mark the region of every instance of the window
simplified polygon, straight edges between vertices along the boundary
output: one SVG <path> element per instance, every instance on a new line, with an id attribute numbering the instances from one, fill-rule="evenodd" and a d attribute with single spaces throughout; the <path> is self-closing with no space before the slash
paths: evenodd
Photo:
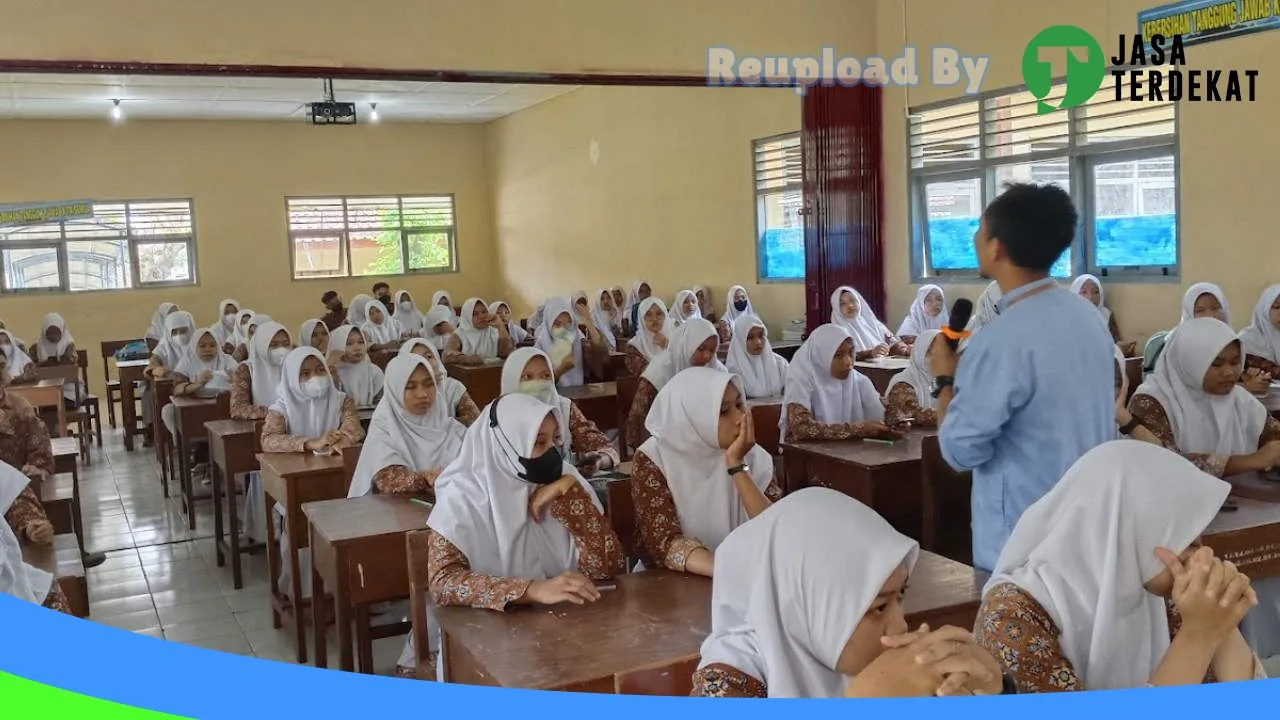
<path id="1" fill-rule="evenodd" d="M 799 132 L 754 141 L 754 182 L 755 188 L 758 278 L 762 281 L 803 281 L 805 272 L 802 173 L 801 145 Z"/>
<path id="2" fill-rule="evenodd" d="M 1024 90 L 1004 91 L 976 100 L 970 99 L 911 110 L 909 131 L 912 261 L 913 278 L 956 276 L 968 281 L 978 273 L 972 241 L 983 208 L 1010 182 L 1052 183 L 1071 193 L 1081 217 L 1078 239 L 1051 269 L 1055 276 L 1066 277 L 1086 271 L 1103 276 L 1178 275 L 1176 106 L 1172 103 L 1116 101 L 1106 86 L 1092 100 L 1077 108 L 1037 115 L 1037 99 Z M 1058 84 L 1046 99 L 1052 103 L 1063 96 L 1065 85 Z"/>
<path id="3" fill-rule="evenodd" d="M 94 217 L 19 226 L 0 227 L 0 262 L 3 266 L 2 289 L 5 293 L 64 291 L 108 290 L 173 285 L 190 285 L 196 282 L 194 243 L 193 202 L 188 199 L 176 200 L 101 202 L 93 203 Z"/>
<path id="4" fill-rule="evenodd" d="M 456 252 L 456 222 L 453 195 L 417 195 L 407 196 L 312 198 L 286 198 L 294 278 L 394 275 L 430 272 L 456 272 L 458 268 Z"/>

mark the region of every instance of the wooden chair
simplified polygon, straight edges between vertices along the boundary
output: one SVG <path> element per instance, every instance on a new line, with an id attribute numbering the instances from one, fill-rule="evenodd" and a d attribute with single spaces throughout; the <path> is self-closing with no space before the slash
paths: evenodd
<path id="1" fill-rule="evenodd" d="M 107 400 L 107 407 L 110 425 L 114 430 L 117 426 L 115 407 L 122 399 L 120 384 L 118 379 L 113 380 L 111 374 L 111 363 L 117 351 L 134 342 L 141 342 L 142 339 L 104 341 L 100 343 Z M 100 437 L 99 433 L 99 446 L 101 446 Z"/>
<path id="2" fill-rule="evenodd" d="M 632 455 L 626 439 L 626 424 L 638 387 L 639 377 L 633 376 L 620 377 L 616 380 L 619 436 L 620 460 L 625 461 Z"/>
<path id="3" fill-rule="evenodd" d="M 783 463 L 779 423 L 782 405 L 778 403 L 771 403 L 751 406 L 752 419 L 756 435 L 756 443 L 770 455 L 773 460 L 775 478 L 780 488 L 787 488 L 785 473 L 785 461 Z"/>
<path id="4" fill-rule="evenodd" d="M 87 350 L 77 350 L 80 380 L 85 390 L 81 408 L 85 411 L 92 426 L 92 431 L 97 447 L 102 448 L 101 407 L 100 398 L 88 392 L 89 385 L 88 372 L 89 361 Z M 117 383 L 117 392 L 120 390 Z"/>
<path id="5" fill-rule="evenodd" d="M 922 503 L 923 509 L 922 548 L 967 565 L 972 565 L 971 504 L 972 477 L 970 473 L 956 472 L 943 458 L 937 436 L 926 436 L 921 442 Z"/>
<path id="6" fill-rule="evenodd" d="M 430 606 L 428 564 L 430 529 L 421 529 L 406 533 L 407 558 L 410 593 L 411 630 L 415 655 L 415 674 L 420 679 L 433 679 L 437 676 L 436 667 L 430 660 L 427 611 Z"/>
<path id="7" fill-rule="evenodd" d="M 173 383 L 169 376 L 152 381 L 151 401 L 152 405 L 151 425 L 157 461 L 160 465 L 163 494 L 165 498 L 169 498 L 169 478 L 179 480 L 175 466 L 176 454 L 172 437 L 162 419 L 162 408 L 171 401 Z"/>
<path id="8" fill-rule="evenodd" d="M 80 384 L 80 367 L 71 365 L 37 366 L 37 375 L 43 380 L 61 380 L 65 387 L 69 385 L 74 387 L 73 410 L 63 410 L 63 419 L 66 425 L 66 431 L 72 432 L 72 436 L 77 438 L 79 445 L 81 462 L 86 465 L 90 465 L 90 447 L 92 439 L 92 429 L 89 413 L 85 410 L 83 402 L 84 389 Z M 71 425 L 75 425 L 75 431 L 71 431 Z"/>
<path id="9" fill-rule="evenodd" d="M 606 484 L 607 513 L 611 526 L 622 545 L 628 570 L 634 566 L 634 561 L 641 558 L 642 550 L 631 487 L 631 479 L 612 479 Z"/>

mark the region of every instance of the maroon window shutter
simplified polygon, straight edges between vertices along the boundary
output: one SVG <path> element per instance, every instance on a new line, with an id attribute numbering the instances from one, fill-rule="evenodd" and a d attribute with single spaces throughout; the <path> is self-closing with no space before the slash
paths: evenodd
<path id="1" fill-rule="evenodd" d="M 808 331 L 830 320 L 830 294 L 841 285 L 856 287 L 879 317 L 885 321 L 886 294 L 882 232 L 883 220 L 882 90 L 861 85 L 853 87 L 817 86 L 809 88 L 803 101 L 802 138 L 806 274 L 806 318 Z"/>

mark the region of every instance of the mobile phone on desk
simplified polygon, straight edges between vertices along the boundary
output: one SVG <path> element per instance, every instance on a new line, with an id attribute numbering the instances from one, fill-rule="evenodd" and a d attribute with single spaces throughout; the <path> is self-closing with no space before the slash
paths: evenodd
<path id="1" fill-rule="evenodd" d="M 1272 469 L 1262 474 L 1263 480 L 1276 483 L 1280 483 L 1280 468 L 1272 468 Z"/>

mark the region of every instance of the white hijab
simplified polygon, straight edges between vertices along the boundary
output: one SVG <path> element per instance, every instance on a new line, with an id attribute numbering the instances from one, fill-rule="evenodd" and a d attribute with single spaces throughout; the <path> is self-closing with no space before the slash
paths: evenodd
<path id="1" fill-rule="evenodd" d="M 561 451 L 564 458 L 569 459 L 572 452 L 572 439 L 569 419 L 572 409 L 572 401 L 560 395 L 556 389 L 555 374 L 555 366 L 547 353 L 536 347 L 524 347 L 516 350 L 504 362 L 501 375 L 500 393 L 504 395 L 519 393 L 521 376 L 529 362 L 535 357 L 542 357 L 552 372 L 552 381 L 550 389 L 545 397 L 535 397 L 540 401 L 558 410 L 557 420 L 561 435 Z"/>
<path id="2" fill-rule="evenodd" d="M 150 325 L 145 337 L 152 340 L 163 341 L 165 334 L 165 320 L 172 310 L 178 306 L 174 303 L 168 302 L 164 302 L 159 305 L 157 310 L 153 315 Z"/>
<path id="3" fill-rule="evenodd" d="M 304 346 L 293 349 L 285 359 L 280 383 L 276 391 L 277 399 L 268 409 L 285 417 L 288 435 L 310 438 L 317 438 L 340 428 L 342 405 L 346 396 L 334 386 L 331 379 L 329 390 L 323 398 L 313 400 L 302 392 L 300 377 L 302 364 L 307 357 L 315 357 L 325 366 L 324 357 L 314 348 Z"/>
<path id="4" fill-rule="evenodd" d="M 235 336 L 236 324 L 239 314 L 240 303 L 236 300 L 229 297 L 219 302 L 215 322 L 210 327 L 220 347 L 231 341 Z M 230 329 L 225 323 L 226 311 L 229 306 L 237 308 L 237 312 L 232 314 Z"/>
<path id="5" fill-rule="evenodd" d="M 637 280 L 632 283 L 627 299 L 625 311 L 625 317 L 629 320 L 632 309 L 642 302 L 639 296 L 639 291 L 641 286 L 648 283 L 643 280 Z M 651 293 L 650 298 L 654 297 L 651 289 Z"/>
<path id="6" fill-rule="evenodd" d="M 51 588 L 54 577 L 50 574 L 23 562 L 20 542 L 8 522 L 0 522 L 0 593 L 39 605 L 43 604 Z M 30 479 L 10 465 L 0 462 L 0 515 L 7 513 L 15 500 L 30 483 Z"/>
<path id="7" fill-rule="evenodd" d="M 556 410 L 525 394 L 502 395 L 481 412 L 481 418 L 467 430 L 460 453 L 439 478 L 435 484 L 436 503 L 427 524 L 462 552 L 473 571 L 495 576 L 543 580 L 578 568 L 578 552 L 570 532 L 550 514 L 537 523 L 529 517 L 529 501 L 537 486 L 518 477 L 524 470 L 517 457 L 530 455 L 543 420 Z M 597 510 L 603 512 L 594 492 L 572 465 L 565 462 L 562 473 L 576 477 Z"/>
<path id="8" fill-rule="evenodd" d="M 394 299 L 394 312 L 391 317 L 399 324 L 403 332 L 416 333 L 421 332 L 424 315 L 412 302 L 412 296 L 406 289 L 395 292 Z M 406 302 L 410 304 L 407 310 L 401 304 Z"/>
<path id="9" fill-rule="evenodd" d="M 283 331 L 288 337 L 288 331 L 283 325 L 273 322 L 268 322 L 256 328 L 254 337 L 249 344 L 249 356 L 246 362 L 250 370 L 252 395 L 254 405 L 269 408 L 276 402 L 278 390 L 281 383 L 283 366 L 273 363 L 270 356 L 270 343 L 276 334 Z M 290 344 L 294 344 L 291 337 Z"/>
<path id="10" fill-rule="evenodd" d="M 637 348 L 646 359 L 650 360 L 664 350 L 655 342 L 655 333 L 650 332 L 645 326 L 644 318 L 650 308 L 656 305 L 661 309 L 664 315 L 664 320 L 662 332 L 667 339 L 669 344 L 676 324 L 670 317 L 666 307 L 662 300 L 654 297 L 650 297 L 640 303 L 637 315 L 637 326 L 633 337 L 628 343 L 629 347 Z"/>
<path id="11" fill-rule="evenodd" d="M 884 395 L 885 399 L 897 384 L 906 384 L 914 390 L 918 406 L 922 409 L 936 409 L 937 403 L 932 394 L 933 377 L 926 354 L 940 331 L 931 329 L 925 331 L 917 336 L 907 368 L 891 378 Z"/>
<path id="12" fill-rule="evenodd" d="M 193 341 L 194 331 L 194 322 L 190 313 L 183 311 L 177 311 L 166 316 L 164 338 L 159 342 L 153 354 L 160 359 L 165 369 L 169 371 L 173 371 L 185 356 L 189 345 Z M 186 327 L 188 340 L 186 345 L 179 345 L 174 341 L 172 331 Z"/>
<path id="13" fill-rule="evenodd" d="M 1103 323 L 1109 330 L 1112 313 L 1105 303 L 1105 292 L 1100 280 L 1095 276 L 1091 274 L 1083 274 L 1076 277 L 1069 288 L 1072 294 L 1079 295 L 1082 288 L 1088 283 L 1093 283 L 1098 290 L 1099 299 L 1096 308 L 1100 315 Z"/>
<path id="14" fill-rule="evenodd" d="M 231 357 L 224 353 L 212 328 L 204 328 L 196 331 L 192 336 L 182 360 L 178 363 L 175 372 L 184 376 L 194 382 L 199 380 L 206 371 L 213 374 L 213 379 L 205 384 L 203 395 L 212 395 L 230 390 L 230 377 L 239 364 Z M 215 342 L 215 355 L 210 361 L 201 360 L 197 350 L 199 342 L 205 336 L 210 336 Z"/>
<path id="15" fill-rule="evenodd" d="M 425 415 L 413 415 L 404 405 L 404 390 L 412 374 L 420 367 L 425 369 L 434 383 L 434 375 L 426 358 L 415 354 L 399 354 L 389 362 L 386 371 L 386 391 L 373 414 L 347 497 L 360 497 L 371 493 L 374 475 L 388 466 L 403 466 L 414 472 L 442 469 L 459 453 L 465 428 L 446 411 L 438 390 L 436 400 Z"/>
<path id="16" fill-rule="evenodd" d="M 729 665 L 765 683 L 770 698 L 826 698 L 842 696 L 845 678 L 836 668 L 844 647 L 888 579 L 900 566 L 912 571 L 919 553 L 918 544 L 895 530 L 879 514 L 845 494 L 826 488 L 805 488 L 789 495 L 731 533 L 716 550 L 711 613 L 711 633 L 702 645 L 700 667 L 718 663 Z"/>
<path id="17" fill-rule="evenodd" d="M 427 364 L 434 369 L 437 388 L 437 403 L 443 403 L 447 416 L 456 417 L 458 405 L 462 396 L 467 392 L 464 384 L 456 379 L 448 376 L 447 371 L 434 345 L 420 338 L 411 338 L 402 345 L 398 354 L 403 355 L 415 354 L 415 348 L 419 346 L 424 347 L 434 361 Z"/>
<path id="18" fill-rule="evenodd" d="M 1211 395 L 1203 390 L 1204 376 L 1220 352 L 1237 339 L 1230 327 L 1214 318 L 1199 318 L 1185 321 L 1169 334 L 1164 348 L 1156 362 L 1154 371 L 1134 392 L 1155 398 L 1166 411 L 1179 450 L 1186 453 L 1247 454 L 1255 452 L 1267 418 L 1265 406 L 1238 384 L 1225 396 Z"/>
<path id="19" fill-rule="evenodd" d="M 454 313 L 452 300 L 450 294 L 445 291 L 436 291 L 432 297 L 432 308 L 440 307 L 448 311 L 449 315 L 449 320 L 456 328 L 459 324 L 459 317 Z M 440 299 L 444 299 L 449 303 L 448 307 L 439 305 Z"/>
<path id="20" fill-rule="evenodd" d="M 947 322 L 945 294 L 940 286 L 927 284 L 919 288 L 907 315 L 898 330 L 897 336 L 918 336 L 929 330 L 939 330 Z M 936 316 L 931 317 L 926 313 L 925 302 L 930 295 L 936 292 L 942 298 L 941 309 Z"/>
<path id="21" fill-rule="evenodd" d="M 74 339 L 67 329 L 65 321 L 59 313 L 48 313 L 43 317 L 41 325 L 40 336 L 37 341 L 38 353 L 42 360 L 60 359 L 70 345 L 74 343 Z M 61 339 L 56 343 L 49 343 L 45 338 L 45 334 L 51 326 L 58 328 L 61 334 Z"/>
<path id="22" fill-rule="evenodd" d="M 252 339 L 249 334 L 249 328 L 255 324 L 256 314 L 252 309 L 243 308 L 236 314 L 235 321 L 235 325 L 231 339 L 235 345 L 250 347 Z"/>
<path id="23" fill-rule="evenodd" d="M 659 392 L 645 421 L 645 427 L 651 436 L 639 448 L 663 473 L 672 494 L 682 534 L 697 540 L 714 552 L 729 533 L 748 520 L 748 516 L 728 475 L 724 449 L 719 446 L 718 433 L 721 406 L 726 389 L 731 382 L 742 392 L 741 384 L 735 376 L 703 367 L 691 367 L 680 372 Z M 773 476 L 773 459 L 761 448 L 754 444 L 745 457 L 753 484 L 763 493 Z"/>
<path id="24" fill-rule="evenodd" d="M 854 340 L 854 349 L 859 352 L 868 351 L 886 343 L 886 337 L 890 335 L 888 329 L 877 317 L 857 290 L 848 286 L 841 286 L 830 296 L 831 311 L 831 323 L 840 327 Z M 857 300 L 858 310 L 853 319 L 845 320 L 840 309 L 840 301 L 843 293 L 850 293 Z"/>
<path id="25" fill-rule="evenodd" d="M 603 296 L 609 296 L 612 303 L 612 298 L 608 289 L 601 288 L 595 291 L 594 300 L 591 304 L 590 315 L 594 325 L 611 351 L 616 349 L 615 328 L 621 328 L 620 317 L 616 310 L 605 312 L 602 307 L 601 300 Z"/>
<path id="26" fill-rule="evenodd" d="M 7 361 L 9 373 L 11 377 L 16 378 L 23 374 L 32 363 L 31 359 L 19 346 L 19 341 L 7 330 L 0 330 L 0 334 L 7 338 L 10 344 L 2 351 Z"/>
<path id="27" fill-rule="evenodd" d="M 702 318 L 701 310 L 697 302 L 695 293 L 691 290 L 682 290 L 676 294 L 674 303 L 671 307 L 670 314 L 678 327 L 692 320 Z M 693 301 L 694 305 L 693 310 L 686 314 L 683 308 L 683 304 L 686 299 Z"/>
<path id="28" fill-rule="evenodd" d="M 577 319 L 572 307 L 563 297 L 549 298 L 545 303 L 544 322 L 535 332 L 535 347 L 543 351 L 552 362 L 552 371 L 571 353 L 575 360 L 575 367 L 557 378 L 556 384 L 563 388 L 582 386 L 585 382 L 584 363 L 582 345 L 583 335 L 579 329 Z M 569 329 L 558 335 L 552 330 L 556 321 L 562 314 L 567 314 L 570 319 Z"/>
<path id="29" fill-rule="evenodd" d="M 721 317 L 732 329 L 736 326 L 738 319 L 747 316 L 756 316 L 749 295 L 744 287 L 740 285 L 733 285 L 727 290 L 726 299 L 725 310 Z M 746 296 L 747 305 L 745 309 L 741 311 L 737 310 L 734 306 L 735 295 L 740 289 Z"/>
<path id="30" fill-rule="evenodd" d="M 311 346 L 311 338 L 314 331 L 318 326 L 324 328 L 326 340 L 326 348 L 315 348 L 323 353 L 321 354 L 327 354 L 328 348 L 327 343 L 330 333 L 328 329 L 320 319 L 310 319 L 302 324 L 298 338 L 299 343 Z"/>
<path id="31" fill-rule="evenodd" d="M 343 391 L 352 398 L 358 407 L 370 407 L 374 405 L 374 400 L 384 387 L 384 372 L 373 364 L 366 349 L 363 359 L 357 363 L 350 363 L 340 359 L 336 366 Z M 332 330 L 330 344 L 334 351 L 344 353 L 351 333 L 362 331 L 350 325 L 345 325 Z"/>
<path id="32" fill-rule="evenodd" d="M 473 324 L 472 314 L 476 304 L 483 302 L 479 297 L 472 297 L 464 302 L 459 327 L 456 333 L 461 341 L 463 355 L 476 355 L 487 361 L 498 359 L 498 348 L 499 334 L 497 329 L 492 327 L 476 328 Z"/>
<path id="33" fill-rule="evenodd" d="M 1220 303 L 1227 324 L 1230 324 L 1230 310 L 1225 294 L 1218 285 L 1211 283 L 1194 283 L 1184 294 L 1181 307 L 1182 311 L 1181 322 L 1185 322 L 1194 318 L 1194 306 L 1196 301 L 1201 295 L 1208 294 L 1213 295 Z"/>
<path id="34" fill-rule="evenodd" d="M 641 376 L 652 384 L 657 390 L 661 390 L 673 377 L 683 370 L 691 366 L 692 357 L 702 343 L 711 338 L 719 338 L 714 326 L 705 319 L 697 318 L 675 329 L 669 338 L 668 348 L 652 358 Z M 727 373 L 727 369 L 714 355 L 706 367 Z"/>
<path id="35" fill-rule="evenodd" d="M 1254 309 L 1252 323 L 1241 331 L 1239 335 L 1245 353 L 1260 357 L 1274 363 L 1280 362 L 1280 331 L 1270 320 L 1271 307 L 1280 295 L 1280 283 L 1269 287 L 1263 291 Z"/>
<path id="36" fill-rule="evenodd" d="M 974 311 L 964 329 L 972 336 L 976 334 L 999 317 L 999 303 L 1003 295 L 998 283 L 992 281 L 981 293 L 975 307 Z M 967 338 L 960 341 L 958 350 L 963 351 L 971 338 Z"/>
<path id="37" fill-rule="evenodd" d="M 403 332 L 403 328 L 397 320 L 388 314 L 385 307 L 379 302 L 375 308 L 372 304 L 366 308 L 366 322 L 362 324 L 361 329 L 370 340 L 371 344 L 384 344 L 398 342 Z M 375 309 L 380 312 L 381 322 L 373 320 L 369 315 L 369 311 Z"/>
<path id="38" fill-rule="evenodd" d="M 817 422 L 830 423 L 882 422 L 884 418 L 883 404 L 871 381 L 855 368 L 844 380 L 832 376 L 830 368 L 837 350 L 850 337 L 843 327 L 828 323 L 815 329 L 797 351 L 788 367 L 780 426 L 782 437 L 786 438 L 788 413 L 786 409 L 790 404 L 798 404 L 809 409 Z"/>
<path id="39" fill-rule="evenodd" d="M 726 362 L 727 371 L 740 377 L 746 398 L 780 397 L 783 393 L 788 364 L 785 359 L 773 352 L 766 326 L 759 318 L 749 315 L 742 315 L 733 324 L 733 334 Z M 764 348 L 760 355 L 754 356 L 747 351 L 746 342 L 748 335 L 755 328 L 761 328 L 764 332 Z"/>
<path id="40" fill-rule="evenodd" d="M 525 342 L 530 333 L 523 328 L 513 318 L 507 321 L 507 328 L 513 343 L 518 345 Z M 487 304 L 490 311 L 496 314 L 499 307 L 504 307 L 511 313 L 511 306 L 506 301 L 498 300 Z M 437 323 L 446 321 L 442 315 L 438 315 Z"/>
<path id="41" fill-rule="evenodd" d="M 1170 644 L 1165 600 L 1147 592 L 1142 586 L 1164 569 L 1154 552 L 1160 546 L 1179 554 L 1206 528 L 1229 493 L 1229 485 L 1198 470 L 1189 461 L 1157 445 L 1131 440 L 1115 440 L 1099 446 L 1082 456 L 1047 494 L 1023 512 L 998 560 L 986 589 L 1009 582 L 1026 591 L 1047 611 L 1059 629 L 1062 649 L 1088 690 L 1144 688 Z"/>
<path id="42" fill-rule="evenodd" d="M 424 321 L 424 338 L 438 351 L 443 351 L 449 338 L 455 330 L 457 319 L 452 310 L 443 306 L 433 306 L 426 315 Z M 449 323 L 449 332 L 443 335 L 435 334 L 435 327 L 442 323 Z"/>
<path id="43" fill-rule="evenodd" d="M 374 298 L 366 294 L 358 294 L 352 301 L 348 309 L 347 324 L 357 327 L 361 327 L 368 322 L 367 308 L 372 303 L 377 301 Z"/>

